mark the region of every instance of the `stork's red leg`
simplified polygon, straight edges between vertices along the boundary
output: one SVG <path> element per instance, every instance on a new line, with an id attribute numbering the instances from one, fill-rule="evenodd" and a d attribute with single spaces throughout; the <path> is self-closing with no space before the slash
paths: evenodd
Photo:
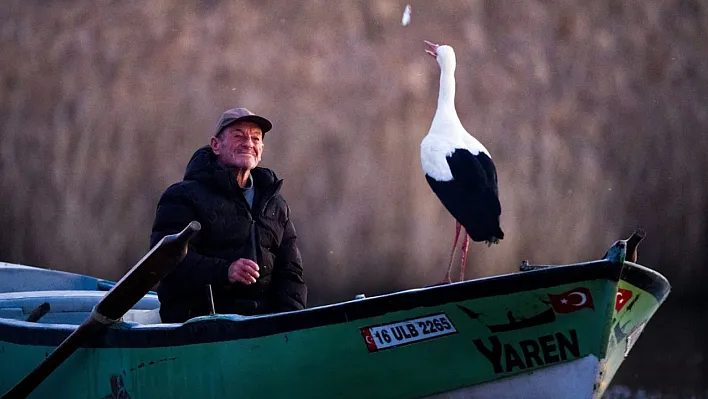
<path id="1" fill-rule="evenodd" d="M 451 272 L 454 255 L 456 247 L 458 241 L 461 228 L 461 224 L 458 222 L 456 222 L 456 231 L 454 239 L 453 246 L 451 252 L 449 264 L 443 283 L 451 283 Z"/>
<path id="2" fill-rule="evenodd" d="M 463 241 L 461 249 L 462 253 L 461 258 L 460 281 L 462 281 L 465 279 L 466 265 L 467 257 L 467 253 L 469 246 L 469 236 L 465 230 L 465 237 Z"/>

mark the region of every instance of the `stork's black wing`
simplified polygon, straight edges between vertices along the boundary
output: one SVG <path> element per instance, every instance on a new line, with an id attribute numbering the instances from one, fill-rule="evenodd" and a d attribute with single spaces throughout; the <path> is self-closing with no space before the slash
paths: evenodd
<path id="1" fill-rule="evenodd" d="M 452 173 L 454 179 L 466 185 L 483 190 L 489 190 L 498 196 L 497 177 L 496 169 L 492 160 L 487 154 L 481 152 L 476 155 L 474 155 L 467 150 L 458 148 L 451 155 L 447 157 L 447 161 Z"/>

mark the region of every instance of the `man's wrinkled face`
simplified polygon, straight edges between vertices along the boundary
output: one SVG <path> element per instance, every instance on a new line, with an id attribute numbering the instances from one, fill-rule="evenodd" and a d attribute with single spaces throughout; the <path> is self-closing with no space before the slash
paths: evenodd
<path id="1" fill-rule="evenodd" d="M 235 122 L 225 128 L 218 137 L 212 137 L 210 144 L 213 151 L 216 155 L 219 162 L 227 168 L 231 168 L 251 170 L 257 166 L 261 160 L 263 149 L 263 135 L 260 127 L 256 124 L 249 122 Z"/>

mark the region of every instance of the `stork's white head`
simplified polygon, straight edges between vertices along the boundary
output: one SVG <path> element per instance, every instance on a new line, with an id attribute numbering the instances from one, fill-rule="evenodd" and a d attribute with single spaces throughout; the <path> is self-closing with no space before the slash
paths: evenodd
<path id="1" fill-rule="evenodd" d="M 425 52 L 434 57 L 435 57 L 442 71 L 443 70 L 450 71 L 454 71 L 456 66 L 456 58 L 454 50 L 451 46 L 447 45 L 439 45 L 428 41 L 424 41 L 428 47 Z"/>

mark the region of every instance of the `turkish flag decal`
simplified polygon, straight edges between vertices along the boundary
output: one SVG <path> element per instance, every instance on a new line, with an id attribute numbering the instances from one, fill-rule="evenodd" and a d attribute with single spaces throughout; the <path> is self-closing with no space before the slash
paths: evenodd
<path id="1" fill-rule="evenodd" d="M 369 328 L 362 328 L 361 331 L 362 335 L 364 338 L 367 347 L 370 352 L 374 352 L 378 351 L 378 348 L 376 344 Z"/>
<path id="2" fill-rule="evenodd" d="M 632 297 L 633 295 L 632 291 L 630 290 L 619 288 L 617 293 L 616 296 L 616 301 L 615 308 L 618 313 L 626 304 Z"/>
<path id="3" fill-rule="evenodd" d="M 552 306 L 555 312 L 560 313 L 570 313 L 585 308 L 590 308 L 594 310 L 593 299 L 590 290 L 585 287 L 578 287 L 563 293 L 555 295 L 553 294 L 548 294 Z"/>

